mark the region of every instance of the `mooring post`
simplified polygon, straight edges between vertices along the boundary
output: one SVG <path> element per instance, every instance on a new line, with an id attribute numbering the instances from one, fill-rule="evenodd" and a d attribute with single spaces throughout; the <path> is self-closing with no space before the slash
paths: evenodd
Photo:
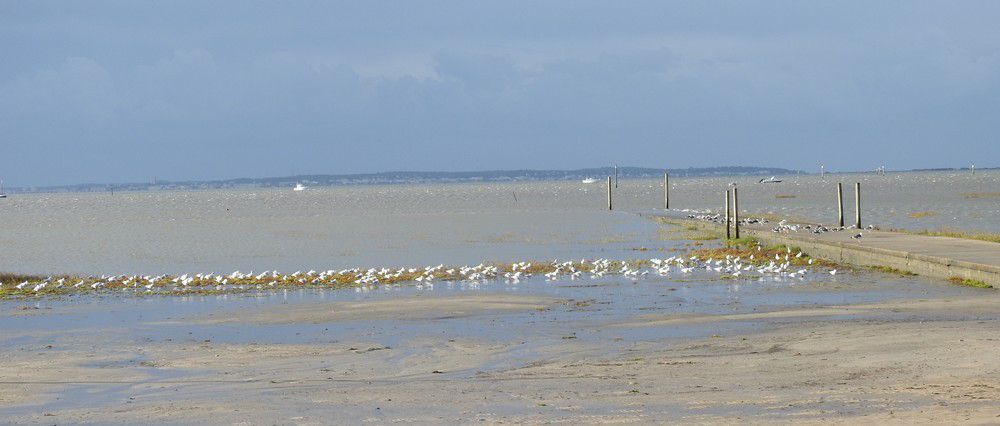
<path id="1" fill-rule="evenodd" d="M 664 209 L 669 209 L 669 174 L 665 171 L 664 176 L 663 186 L 664 190 Z"/>
<path id="2" fill-rule="evenodd" d="M 842 183 L 838 181 L 837 186 L 837 191 L 838 213 L 838 226 L 843 228 L 844 224 L 844 215 L 843 196 Z"/>
<path id="3" fill-rule="evenodd" d="M 612 197 L 612 177 L 608 175 L 607 182 L 607 198 L 608 210 L 613 210 Z"/>
<path id="4" fill-rule="evenodd" d="M 725 236 L 726 240 L 731 239 L 730 228 L 730 222 L 731 224 L 730 215 L 731 206 L 730 203 L 730 192 L 728 187 L 725 194 L 726 199 L 725 200 Z"/>
<path id="5" fill-rule="evenodd" d="M 856 182 L 855 187 L 855 197 L 856 207 L 855 224 L 856 228 L 861 229 L 861 203 L 860 186 L 860 182 Z"/>
<path id="6" fill-rule="evenodd" d="M 614 187 L 617 188 L 618 186 L 618 178 L 619 174 L 618 171 L 618 167 L 616 164 L 614 167 Z"/>
<path id="7" fill-rule="evenodd" d="M 740 230 L 738 196 L 738 189 L 734 186 L 732 190 L 733 194 L 733 207 L 734 229 L 734 235 L 736 239 L 740 239 Z"/>

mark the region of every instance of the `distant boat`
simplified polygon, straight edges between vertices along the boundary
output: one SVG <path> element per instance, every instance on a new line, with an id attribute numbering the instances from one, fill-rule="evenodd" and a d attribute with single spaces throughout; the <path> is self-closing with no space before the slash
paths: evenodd
<path id="1" fill-rule="evenodd" d="M 7 198 L 7 196 L 4 189 L 3 182 L 4 181 L 0 180 L 0 199 Z"/>
<path id="2" fill-rule="evenodd" d="M 293 191 L 303 191 L 308 188 L 307 187 L 300 183 L 297 183 L 295 187 L 294 186 Z"/>
<path id="3" fill-rule="evenodd" d="M 779 183 L 783 181 L 777 179 L 775 178 L 777 177 L 773 176 L 769 178 L 764 178 L 759 181 L 759 183 Z"/>
<path id="4" fill-rule="evenodd" d="M 587 178 L 582 180 L 582 183 L 586 184 L 590 184 L 598 182 L 597 181 L 597 179 L 593 178 Z"/>

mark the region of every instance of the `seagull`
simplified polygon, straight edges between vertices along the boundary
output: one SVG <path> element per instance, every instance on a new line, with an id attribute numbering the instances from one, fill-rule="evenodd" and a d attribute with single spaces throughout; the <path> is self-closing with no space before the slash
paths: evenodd
<path id="1" fill-rule="evenodd" d="M 837 271 L 836 269 L 829 271 L 830 275 L 836 275 Z"/>
<path id="2" fill-rule="evenodd" d="M 862 233 L 859 233 L 851 237 L 853 239 L 858 239 L 862 238 Z"/>

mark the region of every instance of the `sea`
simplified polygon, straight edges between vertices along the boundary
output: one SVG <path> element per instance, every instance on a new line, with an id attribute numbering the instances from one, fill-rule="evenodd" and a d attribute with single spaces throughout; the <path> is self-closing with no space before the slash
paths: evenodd
<path id="1" fill-rule="evenodd" d="M 17 194 L 0 201 L 0 271 L 37 274 L 167 274 L 278 270 L 284 272 L 331 269 L 436 265 L 474 265 L 482 262 L 539 261 L 606 258 L 621 259 L 646 256 L 642 251 L 664 244 L 650 215 L 664 210 L 663 182 L 659 179 L 621 179 L 612 190 L 613 210 L 608 210 L 606 181 L 599 175 L 596 183 L 586 184 L 579 181 L 533 181 L 331 186 L 295 191 L 290 188 L 80 193 Z M 886 229 L 927 230 L 949 229 L 976 232 L 1000 232 L 1000 170 L 981 171 L 907 172 L 778 176 L 780 183 L 759 183 L 760 177 L 671 178 L 669 207 L 676 215 L 721 211 L 729 185 L 739 187 L 739 206 L 744 216 L 762 215 L 810 223 L 834 224 L 837 219 L 837 183 L 842 183 L 845 217 L 852 224 L 855 208 L 855 183 L 860 183 L 862 223 Z"/>

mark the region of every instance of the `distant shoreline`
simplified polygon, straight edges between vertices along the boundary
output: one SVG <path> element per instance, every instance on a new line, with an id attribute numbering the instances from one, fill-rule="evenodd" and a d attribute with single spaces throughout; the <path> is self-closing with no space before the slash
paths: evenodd
<path id="1" fill-rule="evenodd" d="M 180 181 L 167 181 L 155 180 L 148 182 L 114 183 L 90 183 L 63 185 L 8 187 L 7 194 L 135 191 L 253 188 L 268 188 L 292 186 L 300 182 L 312 186 L 380 185 L 401 184 L 495 182 L 515 182 L 577 180 L 588 178 L 601 178 L 614 175 L 614 167 L 566 170 L 507 170 L 448 172 L 430 172 L 406 171 L 348 174 L 315 174 L 273 177 Z M 814 175 L 820 173 L 773 167 L 735 166 L 663 169 L 618 166 L 618 176 L 623 179 L 658 178 L 665 172 L 676 178 L 701 177 Z M 929 168 L 931 169 L 888 170 L 893 173 L 910 172 L 970 171 L 970 168 Z M 827 171 L 826 174 L 841 174 L 866 173 L 870 171 Z M 996 170 L 1000 167 L 983 167 L 976 170 Z"/>

